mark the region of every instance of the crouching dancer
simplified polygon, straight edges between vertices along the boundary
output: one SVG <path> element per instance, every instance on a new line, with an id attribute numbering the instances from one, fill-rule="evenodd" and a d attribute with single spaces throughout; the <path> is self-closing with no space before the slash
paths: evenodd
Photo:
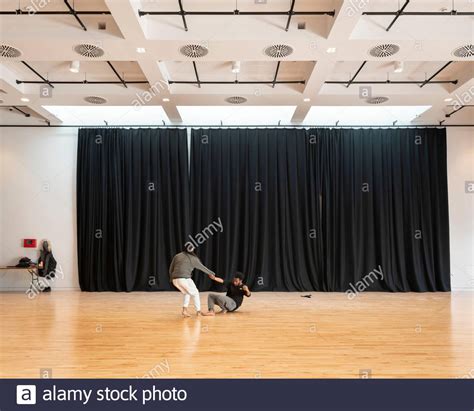
<path id="1" fill-rule="evenodd" d="M 201 314 L 207 316 L 215 316 L 214 308 L 215 304 L 221 308 L 221 313 L 232 312 L 237 310 L 241 306 L 244 296 L 250 297 L 251 293 L 248 287 L 243 282 L 243 273 L 237 273 L 231 281 L 225 283 L 224 280 L 218 277 L 210 278 L 217 282 L 225 284 L 227 291 L 226 295 L 214 293 L 210 293 L 208 297 L 208 312 Z"/>

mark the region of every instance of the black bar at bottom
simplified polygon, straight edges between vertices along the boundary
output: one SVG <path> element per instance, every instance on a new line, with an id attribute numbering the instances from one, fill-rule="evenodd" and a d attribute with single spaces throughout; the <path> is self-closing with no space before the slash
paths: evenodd
<path id="1" fill-rule="evenodd" d="M 369 410 L 378 411 L 391 410 L 418 411 L 422 410 L 439 411 L 464 411 L 473 409 L 473 397 L 474 379 L 431 380 L 389 379 L 305 379 L 255 379 L 194 379 L 190 380 L 164 379 L 42 379 L 33 380 L 11 379 L 0 380 L 0 408 L 9 411 L 31 409 L 37 411 L 74 410 L 112 410 L 116 411 L 153 410 L 285 410 Z M 35 392 L 35 403 L 28 406 L 17 404 L 18 400 L 28 399 L 28 392 Z M 230 403 L 228 398 L 235 398 Z"/>

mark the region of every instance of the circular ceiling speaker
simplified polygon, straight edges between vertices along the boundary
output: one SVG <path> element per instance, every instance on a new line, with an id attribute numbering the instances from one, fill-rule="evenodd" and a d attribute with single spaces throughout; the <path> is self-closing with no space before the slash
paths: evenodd
<path id="1" fill-rule="evenodd" d="M 234 96 L 227 98 L 225 101 L 231 104 L 235 104 L 236 105 L 238 104 L 242 104 L 248 101 L 247 100 L 245 97 L 239 96 Z"/>
<path id="2" fill-rule="evenodd" d="M 104 98 L 99 96 L 88 96 L 84 98 L 85 101 L 91 104 L 99 105 L 104 104 L 108 101 Z"/>
<path id="3" fill-rule="evenodd" d="M 292 54 L 293 53 L 293 49 L 291 46 L 283 44 L 275 44 L 265 48 L 264 53 L 266 55 L 273 58 L 283 58 L 288 56 Z"/>
<path id="4" fill-rule="evenodd" d="M 381 58 L 389 57 L 392 56 L 397 53 L 400 49 L 399 45 L 388 43 L 384 44 L 380 44 L 374 47 L 369 50 L 369 54 L 374 57 Z"/>
<path id="5" fill-rule="evenodd" d="M 21 56 L 22 52 L 19 50 L 11 46 L 4 44 L 0 44 L 0 56 L 6 58 L 17 58 Z"/>
<path id="6" fill-rule="evenodd" d="M 189 58 L 200 58 L 206 56 L 208 53 L 208 49 L 205 47 L 201 45 L 197 44 L 189 44 L 182 46 L 179 50 L 181 54 Z"/>
<path id="7" fill-rule="evenodd" d="M 84 43 L 85 44 L 79 44 L 74 47 L 74 51 L 78 54 L 84 57 L 93 58 L 95 58 L 102 57 L 105 53 L 103 49 L 97 45 Z"/>
<path id="8" fill-rule="evenodd" d="M 366 101 L 368 104 L 379 105 L 377 104 L 382 104 L 388 101 L 389 99 L 388 97 L 384 97 L 381 96 L 377 97 L 372 97 L 367 99 Z"/>
<path id="9" fill-rule="evenodd" d="M 452 53 L 455 57 L 464 58 L 474 57 L 474 47 L 472 44 L 469 44 L 456 48 Z"/>

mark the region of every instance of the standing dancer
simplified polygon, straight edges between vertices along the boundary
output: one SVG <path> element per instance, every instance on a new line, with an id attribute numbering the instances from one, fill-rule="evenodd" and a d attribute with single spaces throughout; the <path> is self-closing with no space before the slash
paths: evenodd
<path id="1" fill-rule="evenodd" d="M 188 307 L 192 296 L 197 315 L 201 315 L 201 310 L 199 292 L 194 282 L 191 277 L 193 269 L 197 269 L 207 274 L 213 281 L 216 278 L 214 273 L 203 265 L 195 253 L 193 245 L 189 245 L 183 249 L 183 251 L 175 255 L 172 261 L 169 269 L 170 279 L 175 287 L 184 294 L 184 299 L 182 313 L 183 317 L 190 317 Z"/>

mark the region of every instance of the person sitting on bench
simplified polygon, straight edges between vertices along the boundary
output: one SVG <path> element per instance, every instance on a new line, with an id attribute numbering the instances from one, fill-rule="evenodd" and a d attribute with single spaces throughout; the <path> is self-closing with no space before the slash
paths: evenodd
<path id="1" fill-rule="evenodd" d="M 250 297 L 251 293 L 248 287 L 243 282 L 244 275 L 238 272 L 231 281 L 225 283 L 223 279 L 218 277 L 210 278 L 219 283 L 225 284 L 227 291 L 226 295 L 210 293 L 208 297 L 208 312 L 202 314 L 208 316 L 215 316 L 214 307 L 216 304 L 222 309 L 221 313 L 232 312 L 237 310 L 241 306 L 244 296 Z"/>

